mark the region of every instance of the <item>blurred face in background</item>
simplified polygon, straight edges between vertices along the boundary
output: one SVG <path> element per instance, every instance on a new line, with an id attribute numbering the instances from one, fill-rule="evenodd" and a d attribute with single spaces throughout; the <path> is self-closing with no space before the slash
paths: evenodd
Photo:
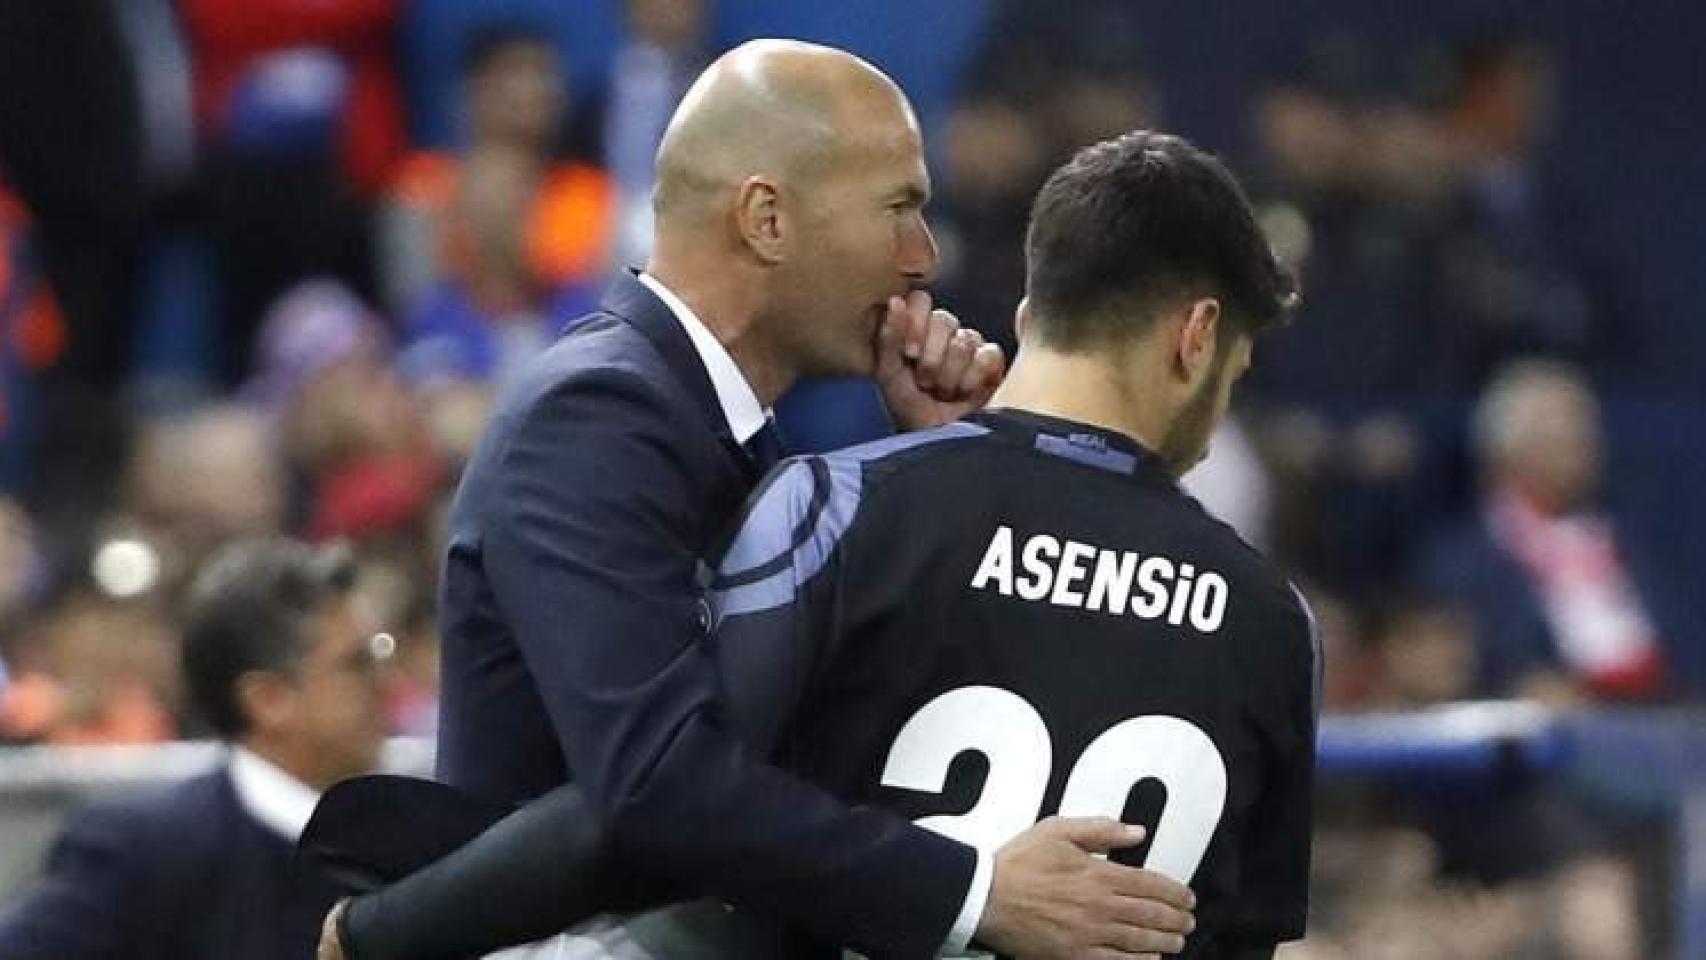
<path id="1" fill-rule="evenodd" d="M 173 715 L 182 699 L 176 636 L 152 605 L 140 602 L 118 602 L 91 594 L 68 598 L 48 614 L 43 626 L 42 641 L 49 670 L 65 690 L 64 709 L 48 739 L 62 743 L 94 743 L 151 742 L 170 738 L 176 732 Z"/>
<path id="2" fill-rule="evenodd" d="M 1344 185 L 1351 173 L 1358 139 L 1353 117 L 1344 105 L 1322 93 L 1302 87 L 1277 85 L 1262 95 L 1257 108 L 1258 133 L 1268 159 L 1282 177 L 1296 187 L 1318 190 Z"/>
<path id="3" fill-rule="evenodd" d="M 946 153 L 949 181 L 956 196 L 975 202 L 987 199 L 997 201 L 1005 200 L 1023 210 L 1046 169 L 1046 145 L 1035 123 L 1024 111 L 1005 103 L 987 101 L 967 105 L 955 110 L 948 123 Z"/>
<path id="4" fill-rule="evenodd" d="M 374 639 L 379 624 L 358 595 L 352 594 L 323 604 L 309 621 L 310 637 L 305 654 L 288 672 L 257 671 L 242 678 L 251 722 L 246 738 L 254 738 L 269 755 L 306 784 L 321 790 L 344 778 L 373 771 L 378 764 L 385 733 L 384 705 Z"/>
<path id="5" fill-rule="evenodd" d="M 369 456 L 380 456 L 416 450 L 423 437 L 423 426 L 417 404 L 378 348 L 358 351 L 317 371 L 303 386 L 291 411 L 289 432 L 293 459 L 313 474 Z"/>
<path id="6" fill-rule="evenodd" d="M 142 525 L 134 531 L 121 524 L 116 534 L 139 537 L 159 552 L 163 580 L 169 584 L 195 567 L 206 552 L 227 539 L 281 530 L 285 511 L 285 471 L 273 430 L 262 416 L 237 406 L 220 406 L 151 423 L 142 430 L 130 468 L 128 504 Z"/>
<path id="7" fill-rule="evenodd" d="M 1142 77 L 1125 73 L 1107 71 L 1075 70 L 1065 78 L 1057 95 L 1048 98 L 1048 117 L 1059 153 L 1069 156 L 1083 146 L 1123 134 L 1131 130 L 1154 126 L 1158 110 L 1158 97 Z"/>
<path id="8" fill-rule="evenodd" d="M 494 144 L 541 152 L 549 150 L 559 131 L 569 104 L 566 75 L 553 47 L 544 40 L 516 40 L 495 51 L 469 78 L 468 102 L 475 145 Z"/>
<path id="9" fill-rule="evenodd" d="M 911 110 L 897 92 L 884 91 L 861 97 L 841 111 L 822 156 L 781 188 L 781 202 L 792 211 L 792 234 L 786 259 L 778 265 L 775 281 L 778 336 L 791 344 L 788 355 L 799 358 L 801 374 L 867 375 L 874 370 L 876 334 L 886 314 L 889 298 L 923 286 L 936 274 L 937 247 L 922 213 L 930 191 L 919 128 Z"/>
<path id="10" fill-rule="evenodd" d="M 1472 624 L 1466 613 L 1446 607 L 1415 607 L 1401 612 L 1391 619 L 1379 639 L 1381 677 L 1391 698 L 1400 706 L 1426 706 L 1465 698 L 1474 691 L 1475 665 Z"/>
<path id="11" fill-rule="evenodd" d="M 702 41 L 706 11 L 703 0 L 630 0 L 628 7 L 628 18 L 633 37 L 667 50 L 677 50 L 696 46 Z"/>
<path id="12" fill-rule="evenodd" d="M 1520 43 L 1485 52 L 1467 67 L 1457 111 L 1457 133 L 1477 140 L 1476 145 L 1496 157 L 1523 159 L 1547 133 L 1555 114 L 1556 86 L 1552 64 L 1546 52 L 1538 46 Z"/>
<path id="13" fill-rule="evenodd" d="M 1602 472 L 1603 442 L 1597 401 L 1586 384 L 1564 377 L 1538 377 L 1520 385 L 1505 413 L 1504 448 L 1498 455 L 1496 469 L 1500 481 L 1514 485 L 1544 509 L 1561 512 L 1581 507 L 1596 494 Z"/>
<path id="14" fill-rule="evenodd" d="M 535 307 L 535 293 L 526 253 L 525 233 L 544 170 L 532 159 L 513 151 L 480 151 L 463 159 L 455 195 L 445 225 L 448 261 L 470 298 L 487 315 L 496 318 Z"/>

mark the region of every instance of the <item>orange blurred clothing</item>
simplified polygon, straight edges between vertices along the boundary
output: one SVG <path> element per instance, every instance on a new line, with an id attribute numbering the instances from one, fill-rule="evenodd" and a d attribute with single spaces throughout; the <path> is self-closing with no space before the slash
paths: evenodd
<path id="1" fill-rule="evenodd" d="M 394 63 L 395 30 L 400 16 L 401 0 L 179 0 L 179 10 L 193 49 L 196 118 L 203 130 L 222 128 L 233 90 L 257 56 L 294 47 L 323 47 L 338 55 L 350 71 L 350 85 L 342 123 L 340 151 L 343 165 L 355 182 L 372 194 L 384 189 L 407 149 L 401 90 Z"/>
<path id="2" fill-rule="evenodd" d="M 599 279 L 607 267 L 615 202 L 614 182 L 604 171 L 585 163 L 560 163 L 549 168 L 542 177 L 523 227 L 523 250 L 532 278 L 546 288 L 557 288 L 569 283 Z M 467 245 L 473 241 L 451 221 L 451 210 L 459 187 L 459 165 L 454 155 L 429 151 L 409 156 L 395 182 L 394 197 L 401 205 L 425 215 L 434 225 L 434 245 L 440 277 L 455 278 L 466 274 L 472 255 Z"/>
<path id="3" fill-rule="evenodd" d="M 104 745 L 154 743 L 173 739 L 177 731 L 173 718 L 151 690 L 143 683 L 121 684 L 103 693 L 98 704 L 88 703 L 64 683 L 45 674 L 33 672 L 19 676 L 0 698 L 0 740 L 61 745 Z"/>

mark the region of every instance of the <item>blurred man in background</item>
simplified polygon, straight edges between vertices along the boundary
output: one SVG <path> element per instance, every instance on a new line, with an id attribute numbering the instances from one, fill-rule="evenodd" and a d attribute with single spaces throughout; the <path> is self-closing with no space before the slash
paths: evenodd
<path id="1" fill-rule="evenodd" d="M 711 0 L 628 0 L 626 5 L 628 36 L 616 55 L 606 81 L 586 98 L 588 108 L 574 119 L 579 139 L 585 141 L 615 181 L 617 197 L 612 243 L 616 268 L 644 262 L 651 252 L 654 221 L 650 196 L 655 178 L 653 160 L 669 120 L 681 98 L 712 54 L 707 40 Z"/>
<path id="2" fill-rule="evenodd" d="M 392 194 L 387 216 L 385 269 L 389 296 L 402 319 L 411 376 L 426 381 L 458 380 L 489 384 L 506 380 L 524 361 L 546 348 L 565 321 L 592 309 L 605 281 L 614 197 L 609 177 L 594 165 L 558 157 L 570 101 L 565 68 L 543 27 L 501 21 L 486 26 L 468 41 L 462 64 L 467 145 L 455 154 L 426 151 L 410 158 Z"/>
<path id="3" fill-rule="evenodd" d="M 1461 602 L 1473 614 L 1480 673 L 1479 693 L 1488 696 L 1531 696 L 1557 704 L 1617 701 L 1652 701 L 1686 691 L 1693 657 L 1702 637 L 1670 568 L 1639 535 L 1600 506 L 1605 444 L 1597 398 L 1581 373 L 1566 364 L 1528 360 L 1502 369 L 1483 396 L 1475 414 L 1475 439 L 1484 481 L 1479 514 L 1467 528 L 1441 538 L 1426 558 L 1422 576 L 1437 592 Z"/>
<path id="4" fill-rule="evenodd" d="M 399 19 L 406 5 L 396 0 L 185 0 L 177 5 L 190 52 L 197 134 L 204 149 L 203 198 L 220 297 L 220 354 L 224 382 L 240 383 L 252 355 L 252 341 L 267 304 L 305 275 L 331 274 L 365 290 L 371 287 L 373 265 L 368 243 L 373 201 L 395 173 L 407 144 L 393 53 Z"/>
<path id="5" fill-rule="evenodd" d="M 48 857 L 46 876 L 0 923 L 0 956 L 8 960 L 79 960 L 149 958 L 164 960 L 299 960 L 312 954 L 321 918 L 333 901 L 333 891 L 292 871 L 292 847 L 322 790 L 340 779 L 374 769 L 384 733 L 373 641 L 376 627 L 355 599 L 352 564 L 340 550 L 315 550 L 288 540 L 259 540 L 232 545 L 210 562 L 191 588 L 182 662 L 192 697 L 212 728 L 231 746 L 227 761 L 207 774 L 137 797 L 97 803 L 76 815 Z"/>
<path id="6" fill-rule="evenodd" d="M 1490 33 L 1461 39 L 1449 50 L 1446 89 L 1434 117 L 1454 187 L 1441 206 L 1447 214 L 1435 256 L 1430 325 L 1435 350 L 1428 356 L 1435 380 L 1463 388 L 1478 389 L 1502 364 L 1526 356 L 1544 356 L 1574 361 L 1599 380 L 1627 372 L 1646 350 L 1641 309 L 1628 292 L 1594 218 L 1558 188 L 1554 172 L 1543 163 L 1542 148 L 1557 128 L 1559 89 L 1555 54 L 1538 39 L 1505 33 Z"/>

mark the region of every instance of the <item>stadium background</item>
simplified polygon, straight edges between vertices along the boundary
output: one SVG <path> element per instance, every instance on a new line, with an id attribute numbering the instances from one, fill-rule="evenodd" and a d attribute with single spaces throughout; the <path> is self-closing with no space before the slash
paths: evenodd
<path id="1" fill-rule="evenodd" d="M 1696 896 L 1706 843 L 1689 832 L 1688 771 L 1706 733 L 1691 711 L 1706 683 L 1706 575 L 1695 556 L 1706 535 L 1706 209 L 1706 126 L 1698 122 L 1706 9 L 1680 0 L 1390 3 L 865 1 L 853 4 L 707 0 L 691 63 L 752 35 L 795 36 L 843 45 L 889 70 L 918 106 L 934 164 L 945 304 L 1000 337 L 1013 296 L 1022 208 L 1037 175 L 1088 139 L 1143 121 L 1178 131 L 1227 156 L 1302 267 L 1310 299 L 1287 343 L 1264 356 L 1242 403 L 1206 500 L 1224 508 L 1297 574 L 1329 621 L 1331 651 L 1315 933 L 1292 957 L 1706 957 L 1706 903 Z M 149 744 L 198 736 L 172 669 L 174 595 L 194 561 L 224 539 L 271 530 L 355 540 L 399 643 L 392 673 L 395 733 L 429 736 L 432 698 L 431 560 L 438 513 L 501 365 L 442 356 L 426 300 L 491 319 L 452 294 L 474 271 L 430 236 L 450 220 L 432 174 L 470 151 L 463 94 L 468 43 L 499 23 L 550 38 L 569 79 L 556 169 L 603 169 L 606 193 L 588 194 L 600 237 L 556 236 L 525 303 L 502 308 L 541 324 L 587 299 L 621 255 L 623 170 L 587 120 L 631 36 L 624 2 L 349 0 L 313 5 L 274 0 L 249 11 L 323 5 L 349 19 L 246 45 L 244 3 L 66 0 L 47 18 L 25 0 L 7 0 L 0 13 L 0 666 L 0 815 L 0 902 L 26 878 L 63 807 L 87 792 L 169 774 L 205 757 Z M 1443 709 L 1439 701 L 1509 699 L 1536 689 L 1464 665 L 1488 658 L 1473 598 L 1452 593 L 1446 537 L 1481 512 L 1469 413 L 1501 364 L 1533 353 L 1573 362 L 1599 395 L 1608 445 L 1603 498 L 1622 549 L 1659 571 L 1673 604 L 1654 610 L 1669 680 L 1664 688 L 1609 694 L 1585 680 L 1542 708 Z M 1461 101 L 1486 50 L 1542 67 L 1534 137 L 1507 164 L 1524 184 L 1511 222 L 1452 219 L 1468 188 Z M 800 447 L 856 440 L 879 429 L 868 392 L 830 383 L 789 398 L 783 420 Z M 1497 316 L 1463 257 L 1497 260 L 1503 278 L 1541 290 L 1532 337 L 1486 337 L 1462 316 Z M 1277 156 L 1275 123 L 1317 138 L 1351 131 L 1367 168 L 1310 180 Z M 395 129 L 407 142 L 351 149 L 351 110 L 372 130 Z M 362 99 L 375 70 L 395 98 Z"/>

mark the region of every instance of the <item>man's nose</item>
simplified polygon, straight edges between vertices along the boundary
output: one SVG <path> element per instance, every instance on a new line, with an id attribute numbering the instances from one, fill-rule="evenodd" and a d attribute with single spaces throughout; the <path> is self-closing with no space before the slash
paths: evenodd
<path id="1" fill-rule="evenodd" d="M 920 217 L 915 228 L 907 231 L 902 240 L 900 270 L 916 288 L 926 286 L 934 280 L 939 266 L 939 250 L 928 224 Z"/>

